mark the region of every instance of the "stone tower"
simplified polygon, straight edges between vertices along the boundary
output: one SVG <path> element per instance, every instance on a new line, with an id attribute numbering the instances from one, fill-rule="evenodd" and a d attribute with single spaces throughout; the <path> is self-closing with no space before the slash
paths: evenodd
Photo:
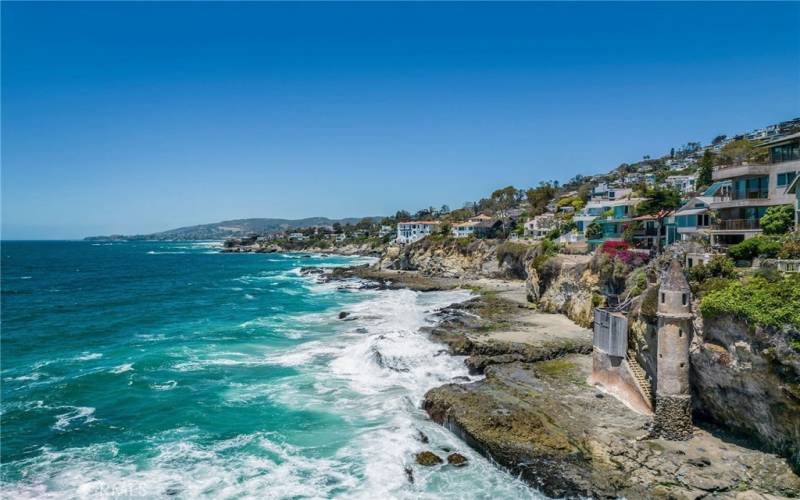
<path id="1" fill-rule="evenodd" d="M 664 276 L 659 289 L 657 314 L 658 318 L 658 338 L 656 394 L 656 406 L 653 431 L 658 436 L 674 440 L 684 440 L 692 437 L 692 429 L 691 398 L 689 380 L 689 346 L 692 328 L 691 297 L 689 286 L 684 276 L 681 265 L 674 258 Z"/>

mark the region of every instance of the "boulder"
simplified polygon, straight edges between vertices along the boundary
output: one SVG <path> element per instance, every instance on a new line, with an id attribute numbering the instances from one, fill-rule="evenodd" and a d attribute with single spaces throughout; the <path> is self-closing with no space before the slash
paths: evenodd
<path id="1" fill-rule="evenodd" d="M 431 451 L 424 451 L 416 454 L 416 461 L 419 465 L 428 466 L 434 466 L 443 463 L 442 459 Z"/>

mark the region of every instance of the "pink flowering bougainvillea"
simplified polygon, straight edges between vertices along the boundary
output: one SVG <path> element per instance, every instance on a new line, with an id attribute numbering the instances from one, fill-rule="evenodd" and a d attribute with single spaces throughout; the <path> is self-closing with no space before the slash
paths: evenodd
<path id="1" fill-rule="evenodd" d="M 618 258 L 625 264 L 635 267 L 645 264 L 649 259 L 649 255 L 645 253 L 631 250 L 631 244 L 624 241 L 613 240 L 609 240 L 604 242 L 600 250 L 609 256 Z"/>

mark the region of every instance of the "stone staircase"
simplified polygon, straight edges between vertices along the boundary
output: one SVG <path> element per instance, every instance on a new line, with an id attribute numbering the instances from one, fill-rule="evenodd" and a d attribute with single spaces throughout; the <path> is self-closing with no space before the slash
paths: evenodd
<path id="1" fill-rule="evenodd" d="M 652 398 L 652 386 L 644 370 L 637 361 L 634 352 L 628 349 L 626 356 L 626 360 L 629 368 L 633 376 L 642 395 L 647 403 L 652 406 L 653 399 Z"/>

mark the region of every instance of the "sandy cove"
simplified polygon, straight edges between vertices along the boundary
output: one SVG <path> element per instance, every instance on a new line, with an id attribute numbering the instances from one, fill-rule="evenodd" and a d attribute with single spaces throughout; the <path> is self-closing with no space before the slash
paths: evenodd
<path id="1" fill-rule="evenodd" d="M 704 498 L 775 498 L 800 496 L 800 479 L 782 458 L 744 446 L 715 428 L 696 428 L 694 438 L 684 443 L 648 438 L 649 418 L 636 412 L 586 382 L 591 372 L 591 331 L 576 325 L 563 315 L 538 312 L 527 301 L 525 284 L 522 280 L 441 278 L 424 276 L 414 271 L 379 270 L 368 266 L 335 269 L 325 279 L 363 278 L 382 288 L 408 288 L 420 291 L 467 288 L 475 292 L 476 297 L 466 302 L 449 306 L 438 312 L 439 325 L 425 330 L 432 338 L 447 345 L 451 353 L 468 356 L 466 362 L 473 373 L 484 373 L 485 379 L 470 383 L 448 384 L 428 391 L 422 405 L 432 419 L 459 435 L 466 443 L 551 497 Z"/>

